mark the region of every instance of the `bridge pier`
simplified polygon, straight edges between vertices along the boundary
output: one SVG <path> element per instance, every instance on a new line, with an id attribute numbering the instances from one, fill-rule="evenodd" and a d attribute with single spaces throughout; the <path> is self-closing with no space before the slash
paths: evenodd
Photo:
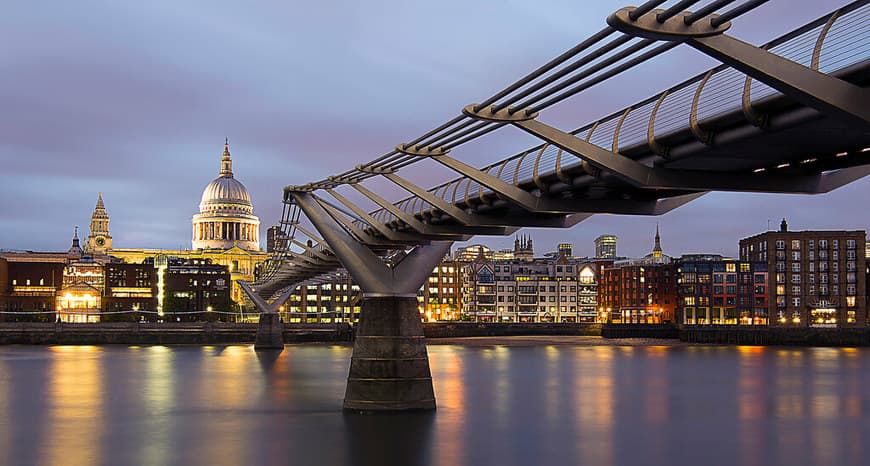
<path id="1" fill-rule="evenodd" d="M 363 299 L 359 323 L 356 327 L 354 345 L 343 408 L 351 410 L 396 410 L 435 409 L 436 406 L 425 340 L 416 297 L 391 297 L 371 297 Z"/>
<path id="2" fill-rule="evenodd" d="M 348 410 L 373 411 L 430 410 L 436 406 L 423 330 L 416 295 L 435 267 L 449 251 L 453 241 L 432 241 L 427 244 L 416 246 L 388 263 L 359 241 L 328 213 L 318 199 L 308 192 L 295 190 L 292 195 L 296 203 L 321 234 L 333 253 L 363 290 L 360 319 L 355 329 L 355 340 L 343 407 Z"/>
<path id="3" fill-rule="evenodd" d="M 238 281 L 240 287 L 251 300 L 260 313 L 257 332 L 254 346 L 255 350 L 283 350 L 284 345 L 283 332 L 283 324 L 277 311 L 279 306 L 286 301 L 296 288 L 296 286 L 292 286 L 285 289 L 276 300 L 269 304 L 251 288 L 249 283 L 242 281 Z"/>
<path id="4" fill-rule="evenodd" d="M 278 314 L 271 312 L 261 312 L 260 315 L 254 346 L 255 350 L 266 350 L 283 349 L 284 345 L 283 332 L 283 325 Z"/>

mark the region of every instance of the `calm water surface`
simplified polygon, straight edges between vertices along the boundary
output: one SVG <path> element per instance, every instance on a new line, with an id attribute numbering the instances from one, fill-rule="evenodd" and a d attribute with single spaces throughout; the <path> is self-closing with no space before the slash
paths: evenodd
<path id="1" fill-rule="evenodd" d="M 411 415 L 348 415 L 340 410 L 351 350 L 347 346 L 289 346 L 281 354 L 257 353 L 247 346 L 207 347 L 0 347 L 0 464 L 115 465 L 203 464 L 438 465 L 639 465 L 644 464 L 733 465 L 870 465 L 870 349 L 787 348 L 678 346 L 430 346 L 430 359 L 439 406 L 437 412 Z"/>

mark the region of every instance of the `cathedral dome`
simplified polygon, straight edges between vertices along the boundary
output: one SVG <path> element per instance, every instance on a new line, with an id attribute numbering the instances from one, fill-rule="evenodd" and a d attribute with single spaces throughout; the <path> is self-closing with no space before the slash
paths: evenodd
<path id="1" fill-rule="evenodd" d="M 245 186 L 233 176 L 231 157 L 227 141 L 225 143 L 219 176 L 205 187 L 202 195 L 198 213 L 193 216 L 193 248 L 228 249 L 235 246 L 251 250 L 259 250 L 259 219 L 253 215 L 253 207 L 249 193 Z"/>
<path id="2" fill-rule="evenodd" d="M 245 186 L 231 175 L 227 177 L 223 176 L 217 178 L 209 183 L 204 190 L 202 196 L 200 206 L 200 211 L 207 210 L 208 206 L 224 204 L 238 204 L 246 206 L 252 206 L 249 194 Z"/>

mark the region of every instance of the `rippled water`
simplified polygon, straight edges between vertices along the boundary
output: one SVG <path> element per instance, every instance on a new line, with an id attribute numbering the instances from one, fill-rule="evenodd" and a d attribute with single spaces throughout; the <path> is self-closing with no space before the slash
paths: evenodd
<path id="1" fill-rule="evenodd" d="M 341 406 L 350 353 L 349 346 L 289 346 L 280 355 L 254 352 L 251 347 L 0 347 L 0 464 L 31 464 L 287 464 L 584 465 L 690 464 L 695 465 L 867 465 L 870 461 L 870 349 L 667 346 L 482 346 L 432 345 L 429 350 L 439 408 L 436 412 L 410 415 L 344 415 Z"/>

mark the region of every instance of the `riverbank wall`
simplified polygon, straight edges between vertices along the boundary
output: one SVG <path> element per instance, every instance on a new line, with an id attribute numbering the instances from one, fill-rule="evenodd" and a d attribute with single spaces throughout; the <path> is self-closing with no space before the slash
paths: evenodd
<path id="1" fill-rule="evenodd" d="M 639 338 L 678 339 L 687 343 L 710 344 L 788 346 L 870 346 L 870 328 L 837 329 L 756 327 L 732 326 L 725 327 L 628 324 L 554 323 L 502 323 L 437 322 L 422 324 L 426 338 L 498 337 L 521 336 L 602 336 L 606 338 Z M 155 345 L 178 344 L 252 344 L 256 338 L 257 324 L 244 324 L 215 322 L 167 323 L 103 323 L 89 324 L 8 322 L 0 324 L 0 344 L 90 345 L 95 344 Z M 283 324 L 284 343 L 327 342 L 348 342 L 352 340 L 353 330 L 349 324 Z"/>
<path id="2" fill-rule="evenodd" d="M 484 337 L 482 336 L 527 336 L 554 335 L 597 336 L 601 335 L 602 324 L 588 323 L 486 323 L 464 322 L 432 322 L 423 324 L 424 334 L 428 338 Z"/>
<path id="3" fill-rule="evenodd" d="M 677 326 L 669 324 L 607 324 L 602 327 L 601 332 L 601 336 L 605 338 L 644 338 L 667 339 L 677 339 L 679 336 L 679 330 Z"/>
<path id="4" fill-rule="evenodd" d="M 764 327 L 758 328 L 734 326 L 724 327 L 683 326 L 679 331 L 679 339 L 684 342 L 710 344 L 782 346 L 870 346 L 870 328 L 840 328 L 836 329 L 822 328 L 790 328 Z"/>
<path id="5" fill-rule="evenodd" d="M 257 324 L 246 324 L 211 322 L 171 323 L 92 323 L 88 324 L 50 323 L 0 323 L 0 344 L 229 344 L 250 344 L 256 340 Z M 601 324 L 544 323 L 540 324 L 512 323 L 435 322 L 422 324 L 426 338 L 484 337 L 489 336 L 584 335 L 601 335 Z M 352 328 L 347 324 L 283 324 L 284 343 L 321 342 L 348 342 L 352 340 Z"/>
<path id="6" fill-rule="evenodd" d="M 177 323 L 137 323 L 102 323 L 80 324 L 58 323 L 0 323 L 0 344 L 51 344 L 74 345 L 107 344 L 142 344 L 146 345 L 177 344 L 249 344 L 255 341 L 258 324 L 207 322 Z M 284 326 L 284 343 L 351 341 L 351 327 L 345 324 L 296 324 Z"/>

